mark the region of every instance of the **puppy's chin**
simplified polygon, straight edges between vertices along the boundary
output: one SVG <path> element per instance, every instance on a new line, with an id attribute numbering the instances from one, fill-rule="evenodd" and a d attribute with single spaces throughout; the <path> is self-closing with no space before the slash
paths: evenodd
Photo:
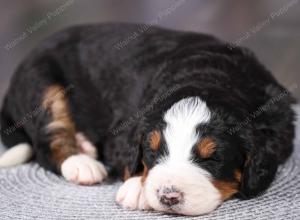
<path id="1" fill-rule="evenodd" d="M 190 163 L 183 162 L 181 163 L 168 163 L 156 165 L 149 173 L 145 183 L 145 190 L 146 198 L 152 208 L 158 211 L 192 216 L 206 214 L 217 208 L 222 202 L 221 195 L 220 193 L 211 182 L 209 173 L 202 169 Z"/>

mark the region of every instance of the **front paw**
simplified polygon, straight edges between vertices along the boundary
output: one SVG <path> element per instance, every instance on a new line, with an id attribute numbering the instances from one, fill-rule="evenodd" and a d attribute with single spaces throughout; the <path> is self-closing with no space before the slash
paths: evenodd
<path id="1" fill-rule="evenodd" d="M 104 180 L 105 177 L 107 177 L 107 172 L 103 164 L 96 160 L 88 156 L 83 154 L 81 154 L 77 155 L 71 156 L 64 161 L 61 166 L 61 170 L 62 174 L 67 180 L 77 184 L 86 185 L 90 185 L 100 183 Z"/>
<path id="2" fill-rule="evenodd" d="M 119 189 L 117 193 L 116 200 L 117 203 L 123 207 L 132 210 L 148 210 L 151 208 L 146 200 L 144 191 L 144 187 L 142 186 L 141 177 L 134 177 L 129 179 L 119 188 Z"/>

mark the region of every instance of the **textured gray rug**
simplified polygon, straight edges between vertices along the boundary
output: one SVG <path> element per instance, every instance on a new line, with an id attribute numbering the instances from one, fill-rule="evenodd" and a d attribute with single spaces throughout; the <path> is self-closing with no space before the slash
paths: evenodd
<path id="1" fill-rule="evenodd" d="M 109 184 L 105 184 L 91 187 L 77 186 L 67 182 L 47 171 L 32 163 L 9 169 L 0 169 L 0 220 L 13 219 L 52 219 L 54 220 L 67 219 L 139 219 L 184 219 L 189 217 L 167 215 L 151 212 L 127 211 L 117 206 L 114 201 L 116 192 L 121 183 Z M 240 219 L 244 220 L 263 219 L 300 219 L 300 130 L 300 123 L 298 123 L 297 138 L 294 154 L 284 166 L 280 167 L 276 180 L 270 188 L 263 196 L 247 201 L 231 200 L 226 202 L 214 212 L 209 215 L 191 218 L 188 219 Z"/>

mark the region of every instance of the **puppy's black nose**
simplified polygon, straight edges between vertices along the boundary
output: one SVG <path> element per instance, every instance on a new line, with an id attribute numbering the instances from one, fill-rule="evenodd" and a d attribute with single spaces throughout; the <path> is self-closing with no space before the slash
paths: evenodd
<path id="1" fill-rule="evenodd" d="M 177 204 L 181 202 L 183 198 L 183 194 L 179 191 L 175 189 L 173 187 L 171 188 L 164 188 L 161 190 L 159 190 L 159 199 L 162 204 L 168 206 L 172 206 Z"/>

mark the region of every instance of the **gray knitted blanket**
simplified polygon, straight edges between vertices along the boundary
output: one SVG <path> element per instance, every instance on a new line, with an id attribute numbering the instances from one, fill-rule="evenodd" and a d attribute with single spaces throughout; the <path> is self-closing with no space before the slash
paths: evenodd
<path id="1" fill-rule="evenodd" d="M 13 219 L 51 219 L 55 220 L 66 219 L 135 219 L 139 220 L 144 219 L 167 219 L 171 218 L 178 219 L 208 219 L 212 220 L 217 219 L 240 219 L 244 220 L 263 219 L 300 219 L 300 131 L 300 122 L 297 129 L 298 138 L 295 142 L 295 151 L 293 155 L 286 164 L 280 167 L 276 180 L 265 194 L 252 200 L 242 201 L 235 199 L 226 202 L 214 212 L 208 215 L 197 217 L 187 217 L 170 215 L 153 212 L 129 211 L 123 209 L 115 204 L 115 195 L 117 190 L 121 183 L 117 183 L 111 184 L 107 183 L 95 186 L 78 186 L 67 182 L 63 179 L 41 168 L 35 163 L 28 164 L 9 169 L 0 169 L 0 220 Z"/>

